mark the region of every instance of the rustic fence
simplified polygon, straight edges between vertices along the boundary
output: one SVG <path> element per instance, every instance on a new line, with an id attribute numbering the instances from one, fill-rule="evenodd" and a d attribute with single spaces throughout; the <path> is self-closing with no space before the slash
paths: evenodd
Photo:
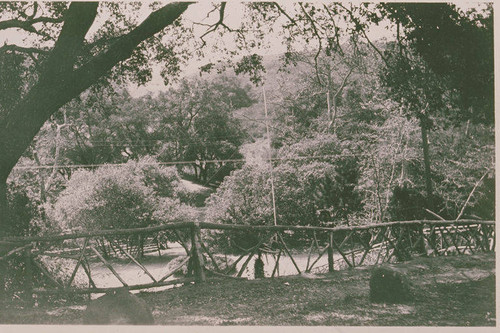
<path id="1" fill-rule="evenodd" d="M 274 277 L 280 275 L 280 264 L 286 259 L 297 274 L 313 272 L 326 272 L 363 265 L 372 265 L 409 259 L 413 256 L 435 256 L 495 251 L 495 223 L 491 221 L 462 220 L 458 221 L 408 221 L 335 228 L 304 226 L 252 226 L 189 222 L 173 223 L 145 228 L 101 231 L 97 232 L 34 237 L 13 237 L 1 239 L 0 244 L 5 249 L 0 257 L 0 267 L 3 271 L 2 278 L 9 269 L 16 270 L 18 275 L 4 280 L 3 293 L 11 299 L 13 295 L 29 304 L 33 302 L 33 295 L 59 295 L 103 293 L 120 288 L 134 290 L 205 281 L 209 279 L 232 278 L 242 279 L 252 260 L 258 260 L 262 266 L 262 258 L 266 259 L 268 270 L 256 269 L 254 273 L 256 277 Z M 125 262 L 135 267 L 149 282 L 131 283 L 116 268 Z M 113 275 L 120 284 L 116 286 L 99 286 L 96 282 L 96 262 Z M 167 241 L 181 244 L 185 253 L 174 258 L 159 259 Z M 154 254 L 161 270 L 155 272 L 144 262 Z M 181 270 L 186 271 L 181 277 L 173 277 Z M 151 250 L 150 256 L 144 255 L 144 248 Z M 229 254 L 233 260 L 227 259 Z M 84 277 L 85 285 L 81 284 Z"/>

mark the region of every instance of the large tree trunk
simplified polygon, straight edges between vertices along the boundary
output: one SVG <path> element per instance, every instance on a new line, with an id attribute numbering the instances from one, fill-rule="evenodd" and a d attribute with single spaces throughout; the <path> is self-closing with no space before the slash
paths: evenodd
<path id="1" fill-rule="evenodd" d="M 9 224 L 9 216 L 7 196 L 7 185 L 6 181 L 8 174 L 0 175 L 0 237 L 7 235 Z"/>
<path id="2" fill-rule="evenodd" d="M 44 65 L 44 69 L 40 75 L 40 79 L 26 95 L 7 112 L 0 114 L 0 191 L 6 194 L 6 180 L 14 166 L 30 144 L 43 125 L 56 111 L 88 88 L 120 62 L 129 58 L 134 50 L 141 42 L 157 33 L 175 21 L 186 10 L 190 3 L 170 3 L 153 13 L 134 29 L 116 40 L 104 53 L 97 55 L 79 68 L 74 69 L 74 64 L 84 44 L 85 37 L 96 17 L 98 4 L 90 2 L 73 2 L 69 7 L 65 15 L 63 27 L 52 51 Z M 8 213 L 6 195 L 0 193 L 0 232 L 5 231 L 8 224 Z"/>

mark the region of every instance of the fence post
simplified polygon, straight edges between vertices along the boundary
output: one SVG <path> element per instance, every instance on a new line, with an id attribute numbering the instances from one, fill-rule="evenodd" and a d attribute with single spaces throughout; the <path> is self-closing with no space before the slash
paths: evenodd
<path id="1" fill-rule="evenodd" d="M 329 272 L 333 272 L 334 270 L 334 266 L 333 247 L 333 232 L 329 232 L 329 236 L 328 255 L 328 266 Z"/>
<path id="2" fill-rule="evenodd" d="M 420 255 L 425 256 L 427 256 L 427 252 L 425 246 L 424 229 L 424 225 L 423 223 L 419 223 L 418 227 L 417 225 L 418 231 L 418 238 L 417 251 Z"/>
<path id="3" fill-rule="evenodd" d="M 28 306 L 33 306 L 34 302 L 33 297 L 33 271 L 32 267 L 31 246 L 24 250 L 25 271 L 24 284 L 25 300 Z"/>
<path id="4" fill-rule="evenodd" d="M 199 237 L 200 231 L 199 223 L 195 222 L 191 228 L 191 266 L 194 272 L 196 282 L 204 282 L 206 279 L 204 269 L 203 257 L 201 251 L 200 241 Z"/>

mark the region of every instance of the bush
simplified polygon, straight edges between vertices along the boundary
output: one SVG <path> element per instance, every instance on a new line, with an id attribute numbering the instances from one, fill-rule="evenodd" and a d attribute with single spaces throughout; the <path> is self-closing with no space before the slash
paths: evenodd
<path id="1" fill-rule="evenodd" d="M 185 218 L 191 219 L 193 214 L 189 207 L 181 204 L 177 196 L 179 178 L 174 168 L 164 168 L 148 164 L 154 161 L 150 158 L 136 162 L 130 162 L 123 166 L 105 166 L 94 171 L 80 170 L 74 173 L 66 189 L 62 192 L 55 205 L 52 214 L 54 219 L 65 228 L 91 230 L 143 227 Z"/>
<path id="2" fill-rule="evenodd" d="M 319 135 L 282 149 L 278 153 L 278 158 L 282 159 L 274 168 L 273 172 L 277 218 L 279 224 L 292 225 L 318 225 L 321 219 L 327 221 L 331 219 L 346 220 L 349 215 L 361 210 L 361 201 L 355 189 L 359 175 L 356 158 L 343 156 L 332 159 L 331 154 L 348 154 L 346 150 L 333 135 Z M 273 204 L 271 194 L 271 171 L 268 165 L 256 164 L 247 164 L 240 170 L 234 172 L 227 178 L 215 194 L 208 199 L 207 218 L 213 222 L 258 225 L 273 224 Z M 319 156 L 311 160 L 311 156 Z"/>

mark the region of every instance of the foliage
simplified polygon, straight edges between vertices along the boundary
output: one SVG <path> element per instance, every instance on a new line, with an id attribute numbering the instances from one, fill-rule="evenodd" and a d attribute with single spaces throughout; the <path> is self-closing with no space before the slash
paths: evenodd
<path id="1" fill-rule="evenodd" d="M 444 216 L 456 216 L 467 199 L 466 216 L 491 216 L 493 173 L 475 188 L 476 182 L 491 168 L 492 140 L 479 132 L 491 134 L 493 95 L 492 8 L 463 12 L 451 4 L 306 4 L 249 3 L 240 28 L 230 28 L 223 22 L 226 3 L 214 5 L 213 16 L 220 20 L 208 27 L 200 42 L 210 33 L 235 36 L 236 48 L 221 47 L 219 51 L 234 58 L 242 50 L 250 52 L 234 64 L 236 74 L 249 74 L 252 83 L 262 84 L 267 60 L 254 50 L 261 47 L 265 32 L 278 28 L 287 49 L 282 58 L 268 61 L 288 65 L 290 74 L 281 78 L 287 83 L 279 84 L 272 74 L 266 77 L 266 85 L 282 98 L 271 97 L 273 124 L 272 142 L 278 158 L 273 175 L 276 185 L 278 220 L 301 224 L 318 223 L 318 211 L 328 212 L 329 218 L 345 220 L 355 215 L 366 220 L 383 220 L 423 214 L 419 203 L 424 181 L 434 182 L 436 211 Z M 26 48 L 8 43 L 0 48 L 0 124 L 7 124 L 0 133 L 0 182 L 6 179 L 17 160 L 24 166 L 54 165 L 38 174 L 10 175 L 17 186 L 10 195 L 19 230 L 26 232 L 29 218 L 33 231 L 38 215 L 43 216 L 42 203 L 50 207 L 72 176 L 72 168 L 57 168 L 58 164 L 122 163 L 154 154 L 161 162 L 192 161 L 179 170 L 205 183 L 218 182 L 240 165 L 236 163 L 205 163 L 201 161 L 243 158 L 240 149 L 247 135 L 232 113 L 238 108 L 242 117 L 255 103 L 253 94 L 240 78 L 229 77 L 185 80 L 158 97 L 132 98 L 123 88 L 129 81 L 140 85 L 152 79 L 154 66 L 160 64 L 164 81 L 172 80 L 191 56 L 193 31 L 179 18 L 189 4 L 149 4 L 149 10 L 164 20 L 141 19 L 146 3 L 22 3 L 0 3 L 3 12 L 0 30 L 10 29 L 5 22 L 14 23 L 33 48 Z M 135 176 L 130 184 L 115 171 L 107 181 L 92 183 L 99 195 L 125 202 L 138 200 L 144 207 L 130 213 L 144 216 L 135 221 L 142 226 L 169 218 L 178 202 L 195 200 L 175 187 L 174 172 Z M 269 169 L 247 164 L 248 175 L 234 171 L 227 186 L 217 194 L 223 209 L 213 211 L 216 220 L 249 223 L 271 223 Z M 426 175 L 418 156 L 419 149 L 415 117 L 423 129 L 430 130 L 432 175 Z M 366 32 L 370 25 L 388 22 L 394 23 L 395 42 L 371 42 Z M 0 220 L 6 211 L 3 186 L 0 190 Z M 98 216 L 115 217 L 96 208 L 90 209 Z M 338 156 L 332 159 L 317 158 L 319 153 Z M 418 214 L 402 212 L 408 208 L 420 210 Z M 77 176 L 74 182 L 84 185 L 83 176 Z M 64 39 L 68 31 L 79 38 Z M 109 201 L 118 210 L 123 204 Z M 208 72 L 213 63 L 202 67 Z M 30 140 L 41 130 L 29 148 Z M 249 203 L 248 197 L 260 199 Z"/>
<path id="2" fill-rule="evenodd" d="M 31 172 L 16 172 L 9 181 L 7 197 L 9 206 L 10 218 L 7 228 L 14 234 L 21 236 L 30 236 L 41 235 L 49 233 L 56 233 L 61 230 L 59 227 L 46 218 L 45 206 L 40 194 L 40 184 L 36 175 Z"/>
<path id="3" fill-rule="evenodd" d="M 471 118 L 474 122 L 493 123 L 493 98 L 494 94 L 493 81 L 493 17 L 492 6 L 488 5 L 483 9 L 470 9 L 465 12 L 459 9 L 453 4 L 435 3 L 437 4 L 386 4 L 380 5 L 381 15 L 388 18 L 400 26 L 405 34 L 404 38 L 407 49 L 413 50 L 421 56 L 431 70 L 444 80 L 449 90 L 459 92 L 452 101 L 459 109 L 456 119 L 463 121 Z"/>
<path id="4" fill-rule="evenodd" d="M 418 206 L 416 201 L 405 201 L 405 207 L 395 208 L 393 198 L 397 188 L 411 186 L 422 183 L 422 170 L 420 157 L 418 125 L 416 119 L 407 119 L 393 102 L 384 105 L 383 115 L 384 123 L 370 125 L 364 135 L 366 146 L 363 150 L 366 155 L 360 161 L 361 175 L 356 189 L 363 195 L 364 216 L 367 221 L 377 221 L 405 219 L 401 216 L 409 211 L 413 212 L 422 210 L 422 206 Z M 391 214 L 391 212 L 398 212 L 398 214 Z"/>
<path id="5" fill-rule="evenodd" d="M 174 170 L 161 167 L 152 168 L 148 163 L 152 162 L 151 158 L 136 162 L 130 162 L 120 167 L 106 166 L 93 171 L 81 170 L 74 173 L 66 188 L 61 194 L 54 207 L 53 216 L 58 223 L 67 228 L 81 228 L 88 230 L 143 227 L 166 222 L 176 219 L 189 219 L 192 215 L 191 211 L 177 199 L 175 189 L 178 177 Z M 151 186 L 153 181 L 155 186 Z"/>
<path id="6" fill-rule="evenodd" d="M 346 220 L 349 215 L 360 209 L 360 199 L 355 189 L 355 185 L 359 176 L 356 165 L 356 158 L 331 135 L 319 135 L 313 139 L 304 140 L 294 145 L 281 149 L 277 155 L 279 161 L 272 172 L 274 182 L 276 206 L 276 216 L 278 224 L 293 225 L 317 225 L 320 221 L 320 212 L 324 221 L 337 220 Z M 258 225 L 273 224 L 273 207 L 271 195 L 271 170 L 263 165 L 246 165 L 240 170 L 233 172 L 209 200 L 207 204 L 207 218 L 212 221 L 227 223 Z M 315 161 L 310 161 L 310 156 L 316 156 Z"/>
<path id="7" fill-rule="evenodd" d="M 275 169 L 278 178 L 281 173 L 286 180 L 287 169 L 293 170 L 297 178 L 296 183 L 287 181 L 287 187 L 282 189 L 284 197 L 288 197 L 288 204 L 283 203 L 281 209 L 289 215 L 283 219 L 293 219 L 293 209 L 300 209 L 302 213 L 296 215 L 304 217 L 297 219 L 300 224 L 318 224 L 321 211 L 323 222 L 330 221 L 346 221 L 349 215 L 356 213 L 361 207 L 360 197 L 355 187 L 358 182 L 359 174 L 358 159 L 351 149 L 349 143 L 340 142 L 335 135 L 327 134 L 318 134 L 312 138 L 304 139 L 288 147 L 282 147 L 278 153 L 278 158 L 286 160 Z M 297 206 L 294 202 L 302 203 Z M 294 191 L 300 191 L 294 195 Z M 295 190 L 291 189 L 296 186 Z"/>
<path id="8" fill-rule="evenodd" d="M 213 195 L 208 199 L 206 217 L 208 221 L 230 224 L 261 225 L 267 225 L 272 224 L 273 218 L 271 192 L 271 188 L 269 179 L 269 168 L 264 165 L 246 165 L 240 169 L 232 172 L 225 180 Z"/>
<path id="9" fill-rule="evenodd" d="M 239 148 L 243 142 L 245 135 L 239 122 L 233 117 L 232 112 L 237 109 L 250 106 L 254 102 L 248 93 L 248 87 L 244 87 L 234 78 L 221 76 L 211 81 L 205 80 L 183 80 L 178 88 L 171 89 L 154 100 L 154 109 L 163 125 L 157 129 L 157 133 L 165 138 L 165 142 L 159 152 L 159 160 L 164 161 L 180 160 L 185 161 L 192 161 L 195 179 L 207 183 L 214 180 L 220 180 L 235 167 L 235 163 L 205 163 L 201 161 L 210 160 L 239 159 L 243 156 L 239 152 Z"/>
<path id="10" fill-rule="evenodd" d="M 487 219 L 494 219 L 495 209 L 495 195 L 494 191 L 495 174 L 494 151 L 494 129 L 490 126 L 479 124 L 464 124 L 460 126 L 456 126 L 436 131 L 432 137 L 436 144 L 433 157 L 436 161 L 435 182 L 437 195 L 442 198 L 443 204 L 440 208 L 439 214 L 449 218 L 456 218 L 465 204 L 469 195 L 477 184 L 473 194 L 465 207 L 464 217 Z M 485 178 L 480 182 L 479 181 L 486 174 Z"/>
<path id="11" fill-rule="evenodd" d="M 170 3 L 160 7 L 156 4 L 151 4 L 152 13 L 139 24 L 139 9 L 146 4 L 90 3 L 41 3 L 35 2 L 27 3 L 1 3 L 2 17 L 0 21 L 0 30 L 16 29 L 25 44 L 4 43 L 0 51 L 0 64 L 14 63 L 9 70 L 0 72 L 0 81 L 13 80 L 12 88 L 4 86 L 0 88 L 11 95 L 8 99 L 1 99 L 0 116 L 0 156 L 0 224 L 8 225 L 9 217 L 6 191 L 6 181 L 13 168 L 44 124 L 57 110 L 96 83 L 112 79 L 135 79 L 139 83 L 143 83 L 151 77 L 149 70 L 153 61 L 143 61 L 148 59 L 167 64 L 164 74 L 171 75 L 179 72 L 178 64 L 183 56 L 182 51 L 167 52 L 176 45 L 183 45 L 181 36 L 189 36 L 186 29 L 176 21 L 190 4 L 184 3 Z M 162 40 L 167 31 L 170 27 L 173 38 Z M 157 51 L 154 57 L 149 57 L 151 48 Z M 17 59 L 11 54 L 18 54 L 23 60 Z M 180 32 L 177 37 L 172 31 Z M 94 26 L 94 21 L 101 23 Z"/>

